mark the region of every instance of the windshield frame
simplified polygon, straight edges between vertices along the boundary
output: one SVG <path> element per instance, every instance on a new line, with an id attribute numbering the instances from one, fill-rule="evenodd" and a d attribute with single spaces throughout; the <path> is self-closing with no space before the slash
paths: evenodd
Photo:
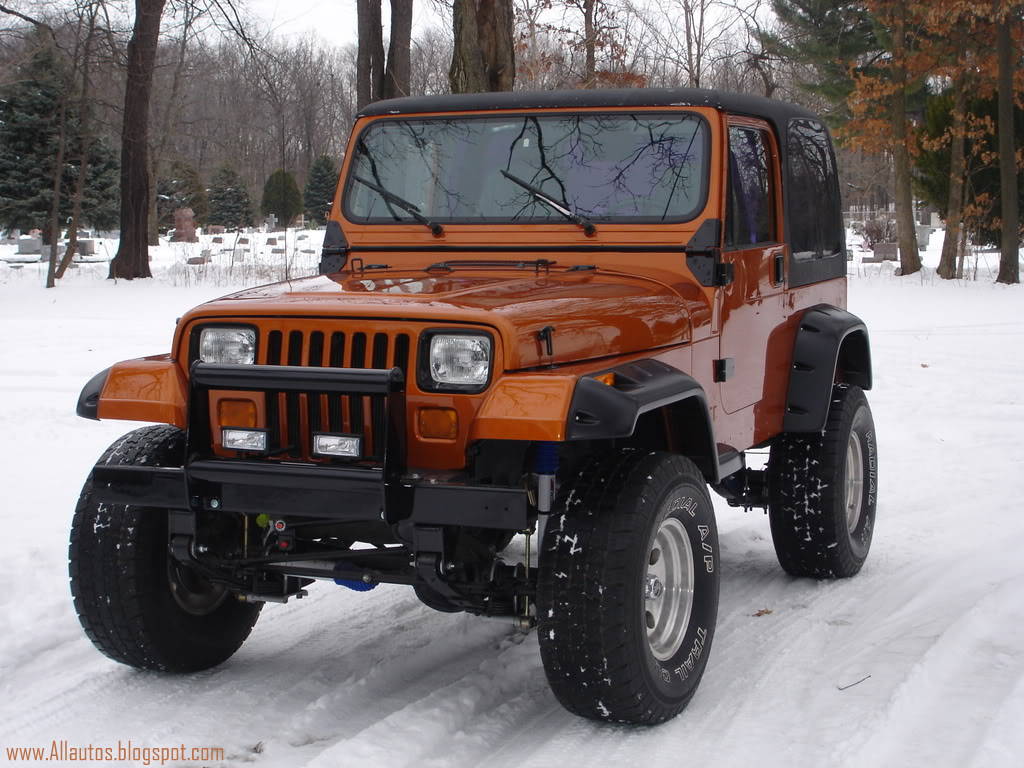
<path id="1" fill-rule="evenodd" d="M 404 114 L 375 117 L 351 137 L 341 197 L 340 210 L 346 221 L 354 225 L 372 227 L 416 224 L 412 217 L 398 221 L 388 217 L 363 218 L 354 214 L 350 207 L 351 192 L 358 183 L 354 180 L 357 148 L 366 133 L 379 124 L 389 122 L 432 122 L 440 120 L 488 120 L 539 117 L 591 116 L 598 117 L 618 117 L 634 115 L 640 117 L 673 117 L 682 116 L 699 121 L 698 130 L 703 130 L 702 172 L 696 201 L 692 209 L 683 217 L 663 218 L 655 216 L 609 217 L 589 217 L 594 224 L 618 227 L 634 225 L 673 225 L 684 224 L 699 219 L 707 206 L 712 168 L 713 138 L 712 126 L 706 115 L 692 108 L 667 109 L 663 107 L 648 109 L 635 107 L 627 109 L 548 109 L 459 113 Z M 574 223 L 560 218 L 548 217 L 514 218 L 500 217 L 447 218 L 443 217 L 430 217 L 444 226 L 554 226 L 577 227 Z"/>

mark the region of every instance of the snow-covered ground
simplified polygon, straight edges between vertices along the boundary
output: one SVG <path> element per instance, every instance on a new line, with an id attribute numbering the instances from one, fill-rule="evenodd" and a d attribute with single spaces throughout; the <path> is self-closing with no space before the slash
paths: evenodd
<path id="1" fill-rule="evenodd" d="M 86 640 L 72 611 L 66 576 L 66 532 L 82 479 L 105 446 L 134 424 L 84 421 L 73 414 L 79 389 L 91 375 L 119 359 L 166 351 L 175 318 L 190 306 L 224 292 L 235 278 L 222 263 L 202 281 L 181 265 L 182 247 L 166 246 L 154 266 L 157 281 L 106 282 L 104 265 L 83 265 L 56 290 L 43 290 L 41 265 L 0 266 L 0 528 L 7 533 L 0 558 L 0 747 L 109 744 L 223 746 L 231 766 L 623 766 L 1019 766 L 1024 764 L 1024 466 L 1019 448 L 1024 422 L 1024 288 L 993 285 L 982 261 L 978 282 L 945 282 L 926 276 L 894 279 L 891 265 L 851 265 L 850 308 L 866 320 L 872 335 L 876 388 L 869 394 L 879 435 L 880 483 L 877 527 L 871 556 L 859 577 L 834 583 L 793 580 L 777 566 L 765 516 L 718 506 L 723 572 L 719 626 L 702 687 L 685 713 L 652 730 L 605 726 L 577 719 L 561 709 L 546 686 L 534 635 L 521 635 L 503 622 L 430 612 L 405 588 L 383 586 L 365 595 L 321 584 L 303 601 L 266 607 L 250 639 L 230 662 L 210 672 L 177 678 L 137 672 L 105 659 Z M 934 264 L 940 232 L 933 237 L 927 260 Z"/>

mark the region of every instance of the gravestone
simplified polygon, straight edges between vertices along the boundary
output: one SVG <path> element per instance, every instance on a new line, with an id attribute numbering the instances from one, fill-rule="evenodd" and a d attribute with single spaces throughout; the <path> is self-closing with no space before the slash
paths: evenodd
<path id="1" fill-rule="evenodd" d="M 22 255 L 41 254 L 42 246 L 42 240 L 40 236 L 21 236 L 18 241 L 18 247 L 17 254 Z"/>
<path id="2" fill-rule="evenodd" d="M 265 218 L 265 223 L 267 231 L 276 231 L 276 227 L 278 220 L 274 214 L 271 214 Z"/>
<path id="3" fill-rule="evenodd" d="M 916 226 L 916 233 L 919 249 L 921 252 L 927 249 L 932 229 L 930 226 Z"/>
<path id="4" fill-rule="evenodd" d="M 266 243 L 267 246 L 275 246 L 279 243 L 276 237 L 269 237 L 271 238 L 267 238 Z"/>
<path id="5" fill-rule="evenodd" d="M 171 242 L 187 242 L 191 243 L 198 242 L 194 218 L 194 211 L 190 208 L 179 208 L 174 211 L 174 220 L 175 222 L 174 235 Z"/>
<path id="6" fill-rule="evenodd" d="M 225 234 L 225 227 L 221 225 L 211 225 L 206 228 L 206 234 L 217 235 L 221 235 Z"/>
<path id="7" fill-rule="evenodd" d="M 272 248 L 270 253 L 277 255 L 281 255 L 285 253 L 285 249 L 283 248 Z"/>
<path id="8" fill-rule="evenodd" d="M 898 258 L 898 243 L 878 243 L 873 247 L 873 257 L 866 257 L 861 260 L 865 263 L 879 263 L 885 261 L 896 261 Z"/>
<path id="9" fill-rule="evenodd" d="M 212 242 L 216 244 L 223 244 L 224 240 L 225 239 L 221 236 L 215 236 L 212 238 Z"/>
<path id="10" fill-rule="evenodd" d="M 76 252 L 79 256 L 94 256 L 96 253 L 96 241 L 92 239 L 82 239 L 77 241 Z"/>

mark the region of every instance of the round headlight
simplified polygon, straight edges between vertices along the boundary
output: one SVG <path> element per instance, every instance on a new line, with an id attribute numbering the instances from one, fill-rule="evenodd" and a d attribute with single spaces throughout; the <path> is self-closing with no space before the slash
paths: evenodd
<path id="1" fill-rule="evenodd" d="M 251 328 L 217 327 L 204 328 L 200 334 L 199 357 L 202 362 L 209 363 L 244 364 L 253 364 L 255 360 L 256 338 L 256 331 Z"/>
<path id="2" fill-rule="evenodd" d="M 489 337 L 463 334 L 435 334 L 430 341 L 430 351 L 429 366 L 430 376 L 436 384 L 445 385 L 477 387 L 485 385 L 489 377 L 491 341 Z"/>

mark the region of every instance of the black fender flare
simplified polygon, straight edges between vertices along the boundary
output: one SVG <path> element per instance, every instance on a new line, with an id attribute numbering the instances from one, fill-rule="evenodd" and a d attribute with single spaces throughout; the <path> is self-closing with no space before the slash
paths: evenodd
<path id="1" fill-rule="evenodd" d="M 697 421 L 696 428 L 688 431 L 693 439 L 683 452 L 693 460 L 711 483 L 718 482 L 720 470 L 713 426 L 704 390 L 694 378 L 658 360 L 646 358 L 617 366 L 580 378 L 577 382 L 567 416 L 566 437 L 567 441 L 604 440 L 630 437 L 635 431 L 638 419 L 642 414 L 668 406 L 678 406 L 686 412 L 679 417 Z M 594 377 L 610 373 L 615 374 L 614 385 L 608 385 Z"/>
<path id="2" fill-rule="evenodd" d="M 837 372 L 842 371 L 842 382 L 856 385 L 867 391 L 872 388 L 872 373 L 868 333 L 865 323 L 853 314 L 833 306 L 823 304 L 807 309 L 800 318 L 794 342 L 794 348 L 787 393 L 783 431 L 801 433 L 819 432 L 825 426 Z"/>
<path id="3" fill-rule="evenodd" d="M 91 378 L 83 388 L 77 402 L 76 412 L 79 417 L 95 420 L 99 420 L 98 414 L 98 406 L 101 393 L 107 381 L 111 369 L 107 368 Z"/>

